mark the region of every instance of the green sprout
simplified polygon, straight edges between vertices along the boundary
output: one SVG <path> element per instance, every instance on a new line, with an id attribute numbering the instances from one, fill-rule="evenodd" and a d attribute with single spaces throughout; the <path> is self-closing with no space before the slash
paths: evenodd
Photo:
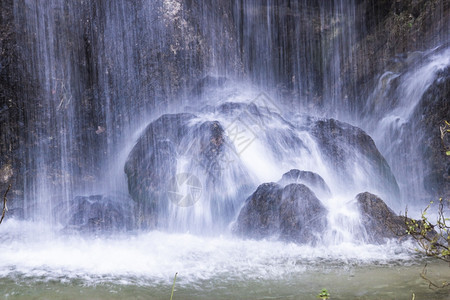
<path id="1" fill-rule="evenodd" d="M 328 289 L 322 289 L 322 290 L 317 297 L 324 300 L 327 299 L 331 298 L 330 297 L 330 295 L 327 290 Z"/>
<path id="2" fill-rule="evenodd" d="M 172 300 L 175 286 L 177 276 L 178 272 L 175 273 L 175 274 L 173 283 L 172 288 L 170 299 L 171 300 Z"/>

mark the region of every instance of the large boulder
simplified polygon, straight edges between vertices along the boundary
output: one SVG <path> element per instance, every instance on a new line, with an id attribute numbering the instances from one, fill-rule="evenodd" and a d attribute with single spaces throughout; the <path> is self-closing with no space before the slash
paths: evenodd
<path id="1" fill-rule="evenodd" d="M 128 180 L 128 189 L 131 196 L 138 203 L 138 218 L 142 222 L 141 226 L 147 228 L 155 228 L 158 224 L 158 218 L 162 216 L 159 212 L 167 208 L 167 197 L 168 185 L 176 175 L 178 147 L 183 136 L 187 134 L 189 130 L 188 122 L 194 118 L 194 115 L 188 114 L 168 114 L 162 116 L 147 126 L 145 130 L 130 153 L 125 165 L 125 170 Z"/>
<path id="2" fill-rule="evenodd" d="M 178 147 L 183 136 L 187 134 L 188 130 L 188 122 L 195 117 L 189 114 L 169 114 L 162 116 L 147 126 L 144 132 L 139 139 L 129 155 L 125 165 L 125 172 L 128 178 L 128 190 L 133 199 L 138 203 L 139 213 L 139 219 L 143 221 L 142 227 L 155 227 L 158 223 L 158 212 L 162 210 L 162 206 L 167 207 L 167 201 L 161 200 L 167 197 L 167 185 L 176 174 L 177 153 Z"/>
<path id="3" fill-rule="evenodd" d="M 352 125 L 332 119 L 319 119 L 312 122 L 309 130 L 316 140 L 324 159 L 331 169 L 336 171 L 335 177 L 337 181 L 344 185 L 351 184 L 369 189 L 394 203 L 395 199 L 399 199 L 400 191 L 396 180 L 387 162 L 378 150 L 372 138 L 361 129 Z M 343 190 L 349 189 L 346 186 Z"/>
<path id="4" fill-rule="evenodd" d="M 247 199 L 236 221 L 234 228 L 234 232 L 238 235 L 258 239 L 275 237 L 285 241 L 291 241 L 299 243 L 313 243 L 318 241 L 320 235 L 326 227 L 326 219 L 327 211 L 320 201 L 309 188 L 302 184 L 290 184 L 284 187 L 274 183 L 266 183 L 259 186 L 255 192 Z"/>
<path id="5" fill-rule="evenodd" d="M 370 243 L 383 243 L 386 239 L 393 238 L 398 238 L 405 235 L 406 229 L 405 221 L 404 217 L 396 215 L 386 204 L 382 199 L 375 195 L 367 192 L 356 195 L 357 206 L 361 215 L 361 219 L 362 225 L 366 232 L 364 239 Z"/>
<path id="6" fill-rule="evenodd" d="M 192 206 L 198 201 L 203 199 L 205 209 L 210 210 L 202 212 L 203 218 L 208 219 L 209 212 L 215 220 L 223 226 L 234 217 L 239 206 L 236 195 L 240 193 L 241 188 L 248 186 L 250 179 L 241 165 L 232 144 L 226 135 L 223 127 L 220 122 L 211 120 L 204 120 L 191 114 L 182 113 L 165 115 L 154 121 L 146 128 L 129 155 L 125 165 L 125 170 L 128 180 L 128 191 L 137 204 L 139 217 L 140 227 L 149 229 L 156 228 L 167 228 L 169 224 L 169 210 L 176 206 Z M 188 192 L 193 195 L 185 199 L 184 180 L 189 178 L 193 181 Z M 196 213 L 192 212 L 192 218 L 196 219 Z M 201 199 L 201 194 L 207 195 Z M 177 222 L 181 220 L 171 220 Z"/>

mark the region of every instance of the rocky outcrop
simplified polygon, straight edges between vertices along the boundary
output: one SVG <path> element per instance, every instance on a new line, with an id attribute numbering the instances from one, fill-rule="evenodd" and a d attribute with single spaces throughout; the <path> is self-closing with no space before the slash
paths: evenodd
<path id="1" fill-rule="evenodd" d="M 7 189 L 9 184 L 11 184 L 11 189 L 8 194 L 9 206 L 18 205 L 23 205 L 23 179 L 25 168 L 24 154 L 26 150 L 25 147 L 26 127 L 24 107 L 33 106 L 32 102 L 25 98 L 22 91 L 30 89 L 29 85 L 21 85 L 21 81 L 24 77 L 18 64 L 20 54 L 17 44 L 17 34 L 14 24 L 14 1 L 10 0 L 6 0 L 0 2 L 0 194 L 3 195 Z"/>
<path id="2" fill-rule="evenodd" d="M 419 148 L 424 159 L 423 163 L 425 171 L 423 184 L 426 190 L 436 199 L 442 198 L 446 199 L 450 199 L 450 156 L 446 155 L 446 151 L 450 150 L 450 133 L 444 133 L 450 128 L 444 121 L 450 122 L 450 66 L 438 73 L 433 83 L 424 94 L 413 115 L 416 126 L 412 129 L 416 132 L 411 132 L 410 136 L 414 135 L 418 136 L 418 140 L 415 141 L 416 145 L 423 145 Z M 439 131 L 442 126 L 444 134 Z M 418 132 L 423 134 L 414 134 Z"/>
<path id="3" fill-rule="evenodd" d="M 234 232 L 241 236 L 258 239 L 265 238 L 277 238 L 286 241 L 293 241 L 299 243 L 314 243 L 318 241 L 320 234 L 326 226 L 326 217 L 327 211 L 311 190 L 303 184 L 290 184 L 283 188 L 279 185 L 275 183 L 266 183 L 259 186 L 255 192 L 246 200 L 241 210 L 234 226 Z"/>
<path id="4" fill-rule="evenodd" d="M 405 221 L 404 217 L 398 216 L 390 209 L 382 199 L 377 196 L 367 192 L 356 195 L 357 206 L 361 215 L 361 219 L 362 225 L 366 232 L 364 238 L 366 242 L 373 243 L 383 243 L 389 238 L 398 238 L 405 235 L 406 229 Z"/>
<path id="5" fill-rule="evenodd" d="M 323 153 L 324 157 L 333 170 L 337 170 L 338 178 L 343 175 L 341 179 L 348 180 L 364 180 L 384 196 L 391 198 L 398 198 L 400 193 L 396 180 L 388 164 L 377 148 L 371 137 L 359 128 L 333 119 L 314 120 L 311 125 L 311 132 L 318 142 L 320 151 Z M 357 167 L 362 174 L 354 174 Z"/>
<path id="6" fill-rule="evenodd" d="M 347 74 L 351 72 L 353 76 L 343 76 L 345 89 L 351 100 L 351 106 L 361 108 L 365 106 L 357 99 L 366 99 L 378 76 L 384 72 L 388 66 L 393 69 L 410 53 L 416 51 L 423 51 L 447 43 L 450 32 L 450 6 L 446 0 L 390 1 L 365 0 L 357 2 L 356 13 L 356 30 L 357 39 L 350 55 L 344 59 L 342 74 Z"/>
<path id="7" fill-rule="evenodd" d="M 55 2 L 20 2 L 7 0 L 0 2 L 0 168 L 7 164 L 12 166 L 14 174 L 8 183 L 0 183 L 0 191 L 5 191 L 8 184 L 12 183 L 10 197 L 28 195 L 33 198 L 38 186 L 50 190 L 72 187 L 89 189 L 103 179 L 104 173 L 100 171 L 118 142 L 123 140 L 124 129 L 135 125 L 150 112 L 167 106 L 170 99 L 177 99 L 181 93 L 190 88 L 214 66 L 230 74 L 242 73 L 242 67 L 238 59 L 235 33 L 231 13 L 232 3 L 221 1 L 214 4 L 195 1 L 163 0 L 153 1 L 117 1 L 112 5 L 104 1 L 78 1 L 65 6 Z M 26 177 L 27 187 L 22 183 Z M 44 179 L 40 178 L 41 174 L 46 174 Z"/>

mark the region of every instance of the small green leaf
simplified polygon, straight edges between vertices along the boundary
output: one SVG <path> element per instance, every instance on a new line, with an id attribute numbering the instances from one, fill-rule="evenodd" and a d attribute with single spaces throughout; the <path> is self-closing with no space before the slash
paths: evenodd
<path id="1" fill-rule="evenodd" d="M 449 156 L 450 156 L 450 150 L 448 151 L 446 151 L 446 155 Z"/>

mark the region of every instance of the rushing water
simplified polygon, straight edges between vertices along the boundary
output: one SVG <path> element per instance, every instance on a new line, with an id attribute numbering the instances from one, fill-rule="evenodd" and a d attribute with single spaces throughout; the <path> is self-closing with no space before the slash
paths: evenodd
<path id="1" fill-rule="evenodd" d="M 424 181 L 426 167 L 423 158 L 411 164 L 411 158 L 424 156 L 421 151 L 422 147 L 418 147 L 417 142 L 422 140 L 424 133 L 415 128 L 419 120 L 414 115 L 424 94 L 433 82 L 439 79 L 439 73 L 450 66 L 450 47 L 437 47 L 422 53 L 413 53 L 407 60 L 404 67 L 398 71 L 389 70 L 380 76 L 378 83 L 367 100 L 365 112 L 366 116 L 359 122 L 375 139 L 380 150 L 387 159 L 398 181 L 402 191 L 403 206 L 416 204 L 427 198 Z M 390 106 L 386 106 L 386 99 L 398 99 Z M 408 137 L 413 134 L 417 137 L 414 140 Z"/>
<path id="2" fill-rule="evenodd" d="M 7 217 L 0 227 L 0 299 L 165 299 L 169 297 L 174 274 L 178 272 L 174 299 L 314 299 L 322 288 L 327 288 L 334 299 L 412 299 L 444 299 L 448 294 L 429 290 L 419 275 L 425 260 L 415 254 L 413 243 L 388 241 L 382 245 L 367 244 L 354 197 L 358 193 L 368 191 L 379 194 L 396 212 L 408 204 L 422 204 L 426 197 L 422 184 L 424 165 L 406 166 L 405 157 L 412 162 L 422 159 L 417 146 L 402 139 L 403 129 L 412 123 L 411 114 L 439 72 L 449 66 L 450 50 L 444 46 L 413 55 L 402 70 L 384 70 L 361 112 L 345 95 L 342 73 L 345 64 L 354 64 L 353 46 L 357 41 L 356 30 L 358 1 L 191 1 L 164 0 L 61 1 L 14 1 L 14 23 L 21 33 L 17 37 L 24 74 L 30 77 L 30 92 L 24 88 L 25 97 L 36 100 L 36 108 L 26 110 L 27 130 L 24 154 L 24 220 Z M 128 192 L 136 198 L 124 170 L 150 163 L 139 159 L 129 168 L 133 150 L 155 121 L 179 113 L 190 113 L 193 117 L 179 130 L 185 132 L 176 143 L 163 135 L 173 126 L 154 127 L 162 136 L 144 145 L 146 153 L 159 145 L 174 146 L 176 165 L 158 161 L 157 182 L 181 174 L 195 175 L 200 184 L 187 202 L 170 202 L 159 211 L 167 223 L 152 231 L 138 230 L 138 225 L 105 234 L 73 230 L 71 212 L 73 199 L 81 195 L 112 194 L 115 198 L 93 196 L 83 203 L 123 201 L 134 223 L 140 222 L 139 207 L 136 214 Z M 231 230 L 244 201 L 263 182 L 276 182 L 291 169 L 314 172 L 324 179 L 330 194 L 314 191 L 327 210 L 327 227 L 316 246 L 280 242 L 270 236 L 263 240 L 242 239 L 232 235 Z M 347 120 L 369 132 L 390 166 L 384 167 L 384 157 L 370 162 L 354 141 L 343 140 L 339 145 L 341 165 L 335 164 L 320 146 L 313 130 L 314 122 L 333 117 Z M 217 161 L 221 173 L 213 173 L 199 163 L 204 155 L 202 125 L 215 122 L 225 131 L 222 156 L 233 159 Z M 431 263 L 429 275 L 449 281 L 446 264 Z M 241 138 L 252 143 L 243 145 L 240 139 L 233 138 L 234 128 L 247 128 Z M 390 167 L 400 184 L 401 200 Z M 172 191 L 161 185 L 164 198 Z"/>
<path id="3" fill-rule="evenodd" d="M 178 272 L 174 299 L 314 299 L 322 288 L 327 288 L 335 299 L 411 299 L 412 293 L 422 299 L 445 299 L 445 294 L 428 289 L 427 284 L 418 276 L 425 262 L 418 259 L 411 250 L 412 244 L 402 245 L 391 243 L 381 246 L 344 244 L 328 247 L 313 247 L 269 241 L 244 240 L 223 236 L 208 238 L 185 234 L 170 234 L 162 232 L 139 233 L 107 238 L 68 236 L 53 237 L 50 229 L 38 231 L 34 223 L 10 220 L 1 227 L 2 241 L 0 248 L 2 254 L 0 279 L 1 289 L 0 299 L 27 299 L 35 297 L 49 299 L 168 299 L 174 275 Z M 446 264 L 432 263 L 428 266 L 430 278 L 449 279 Z"/>

